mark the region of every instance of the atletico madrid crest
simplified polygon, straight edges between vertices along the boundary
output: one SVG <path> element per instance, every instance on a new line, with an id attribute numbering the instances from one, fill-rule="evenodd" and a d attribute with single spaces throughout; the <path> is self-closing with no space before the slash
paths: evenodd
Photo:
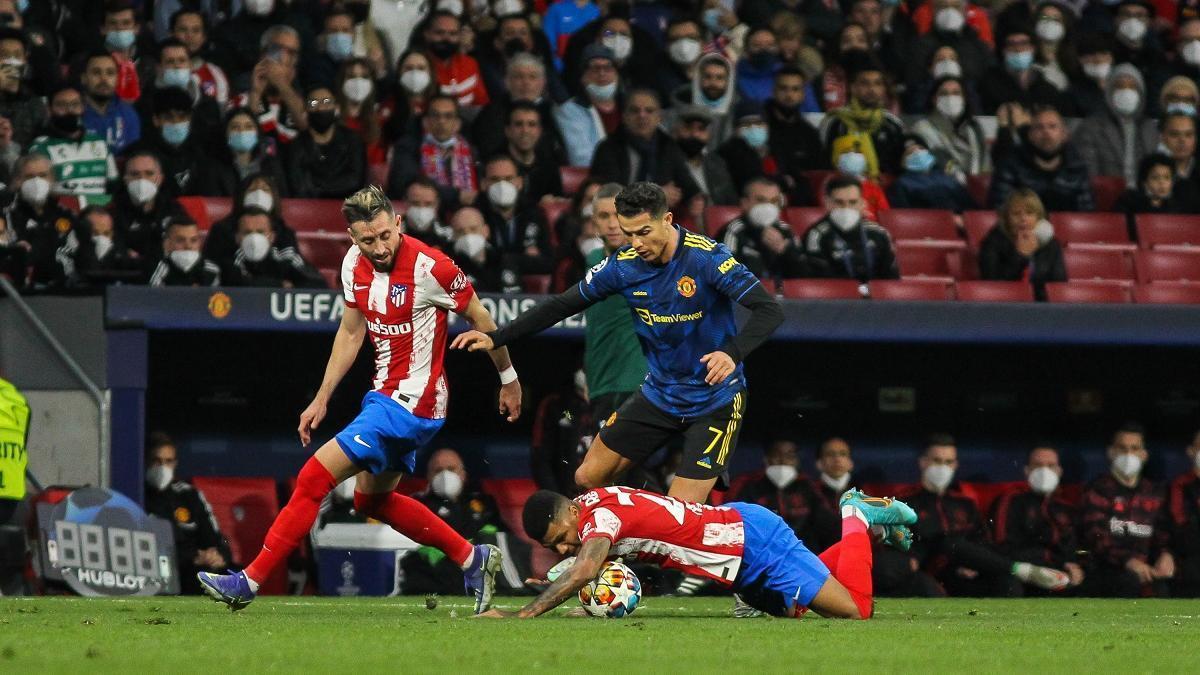
<path id="1" fill-rule="evenodd" d="M 390 301 L 395 307 L 400 308 L 405 302 L 408 288 L 407 285 L 401 284 L 393 284 L 390 286 L 389 297 Z"/>

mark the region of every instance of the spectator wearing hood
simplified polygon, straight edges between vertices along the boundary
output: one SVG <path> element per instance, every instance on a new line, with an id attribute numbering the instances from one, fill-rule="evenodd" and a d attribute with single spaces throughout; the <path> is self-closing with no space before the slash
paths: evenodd
<path id="1" fill-rule="evenodd" d="M 1138 162 L 1156 147 L 1158 138 L 1154 122 L 1145 116 L 1146 90 L 1142 74 L 1133 66 L 1124 62 L 1113 69 L 1106 86 L 1106 106 L 1093 112 L 1079 124 L 1073 135 L 1073 140 L 1091 174 L 1099 176 L 1123 176 L 1128 184 L 1136 183 Z"/>
<path id="2" fill-rule="evenodd" d="M 733 122 L 731 113 L 740 98 L 736 86 L 736 71 L 728 60 L 720 54 L 710 53 L 703 56 L 698 60 L 693 78 L 690 84 L 677 89 L 673 96 L 673 107 L 696 104 L 707 108 L 714 120 L 709 149 L 714 149 L 730 138 L 733 133 Z"/>
<path id="3" fill-rule="evenodd" d="M 998 222 L 986 236 L 980 246 L 979 261 L 981 278 L 985 280 L 1026 281 L 1032 284 L 1037 300 L 1045 301 L 1045 283 L 1068 281 L 1061 245 L 1054 236 L 1054 228 L 1046 219 L 1046 211 L 1035 191 L 1023 188 L 1012 193 L 998 211 Z"/>
<path id="4" fill-rule="evenodd" d="M 569 140 L 567 144 L 567 158 L 570 166 L 586 166 L 591 165 L 596 147 L 609 135 L 617 130 L 621 122 L 620 75 L 616 67 L 616 60 L 611 50 L 601 45 L 589 45 L 582 54 L 584 64 L 580 81 L 584 90 L 555 109 L 554 118 L 562 137 Z"/>
<path id="5" fill-rule="evenodd" d="M 977 207 L 963 185 L 949 172 L 949 168 L 933 154 L 921 136 L 911 135 L 907 136 L 903 160 L 903 171 L 889 187 L 887 193 L 890 206 L 896 208 L 949 209 L 958 213 Z"/>
<path id="6" fill-rule="evenodd" d="M 986 137 L 981 125 L 975 117 L 962 80 L 957 77 L 942 77 L 935 81 L 928 104 L 927 115 L 914 124 L 912 130 L 945 168 L 956 176 L 960 182 L 965 183 L 966 177 L 991 173 L 991 161 Z"/>

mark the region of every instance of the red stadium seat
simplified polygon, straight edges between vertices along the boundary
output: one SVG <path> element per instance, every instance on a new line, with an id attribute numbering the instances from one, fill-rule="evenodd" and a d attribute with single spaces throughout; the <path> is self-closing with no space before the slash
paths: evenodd
<path id="1" fill-rule="evenodd" d="M 995 211 L 977 210 L 963 212 L 964 228 L 969 248 L 973 251 L 978 251 L 983 240 L 997 223 L 997 215 Z"/>
<path id="2" fill-rule="evenodd" d="M 1020 281 L 965 281 L 957 283 L 958 300 L 968 302 L 1034 302 L 1033 289 L 1031 283 Z"/>
<path id="3" fill-rule="evenodd" d="M 929 277 L 963 279 L 963 265 L 962 254 L 965 244 L 960 241 L 944 241 L 901 240 L 896 242 L 894 247 L 901 275 L 905 277 Z"/>
<path id="4" fill-rule="evenodd" d="M 559 169 L 563 187 L 563 194 L 568 197 L 574 195 L 588 176 L 591 167 L 583 166 L 564 166 Z"/>
<path id="5" fill-rule="evenodd" d="M 256 556 L 263 543 L 266 533 L 279 511 L 279 507 L 275 481 L 270 478 L 228 478 L 196 476 L 192 481 L 195 487 L 202 492 L 210 506 L 221 530 L 228 540 L 234 561 L 240 565 L 246 565 Z M 279 595 L 286 591 L 286 566 L 281 566 L 261 585 L 260 594 Z"/>
<path id="6" fill-rule="evenodd" d="M 1083 281 L 1073 281 L 1065 283 L 1057 282 L 1046 283 L 1046 288 L 1048 300 L 1053 303 L 1108 303 L 1119 304 L 1132 302 L 1132 284 L 1127 282 Z"/>
<path id="7" fill-rule="evenodd" d="M 335 268 L 320 268 L 318 271 L 326 283 L 327 287 L 334 289 L 341 289 L 340 274 L 340 270 Z"/>
<path id="8" fill-rule="evenodd" d="M 740 207 L 730 206 L 710 206 L 705 208 L 703 213 L 704 227 L 701 233 L 714 238 L 718 237 L 723 229 L 729 222 L 738 217 L 741 213 Z"/>
<path id="9" fill-rule="evenodd" d="M 1101 212 L 1112 211 L 1114 206 L 1126 187 L 1126 180 L 1120 176 L 1092 176 L 1091 184 L 1097 211 Z"/>
<path id="10" fill-rule="evenodd" d="M 817 207 L 788 207 L 785 212 L 785 219 L 798 236 L 803 236 L 810 227 L 825 216 L 826 212 L 824 209 Z"/>
<path id="11" fill-rule="evenodd" d="M 181 197 L 177 200 L 187 213 L 195 220 L 200 229 L 206 230 L 214 223 L 226 217 L 232 210 L 232 199 L 228 197 Z"/>
<path id="12" fill-rule="evenodd" d="M 319 232 L 323 231 L 332 232 L 344 232 L 346 226 L 341 211 L 342 201 L 334 199 L 283 199 L 281 206 L 281 214 L 285 223 L 297 232 Z"/>
<path id="13" fill-rule="evenodd" d="M 389 166 L 386 162 L 368 165 L 368 184 L 377 185 L 386 189 L 388 184 Z"/>
<path id="14" fill-rule="evenodd" d="M 569 200 L 551 200 L 540 204 L 540 207 L 546 219 L 551 237 L 551 242 L 552 246 L 557 245 L 557 229 L 555 226 L 562 214 L 569 210 L 571 203 Z"/>
<path id="15" fill-rule="evenodd" d="M 352 242 L 348 234 L 344 230 L 340 232 L 310 232 L 302 231 L 297 233 L 298 246 L 301 256 L 310 264 L 319 269 L 323 268 L 340 270 L 344 258 Z"/>
<path id="16" fill-rule="evenodd" d="M 1054 225 L 1056 238 L 1067 246 L 1082 244 L 1093 245 L 1102 245 L 1130 249 L 1134 246 L 1130 243 L 1125 214 L 1111 213 L 1056 212 L 1050 215 L 1049 220 Z"/>
<path id="17" fill-rule="evenodd" d="M 945 301 L 954 299 L 954 282 L 950 279 L 916 278 L 908 278 L 900 280 L 882 280 L 872 281 L 869 285 L 872 300 L 919 301 Z"/>
<path id="18" fill-rule="evenodd" d="M 1200 304 L 1200 284 L 1187 284 L 1164 282 L 1136 285 L 1133 290 L 1135 302 L 1142 304 Z"/>
<path id="19" fill-rule="evenodd" d="M 838 171 L 830 170 L 809 170 L 802 172 L 803 176 L 808 182 L 813 196 L 821 203 L 823 199 L 824 184 Z"/>
<path id="20" fill-rule="evenodd" d="M 1128 252 L 1119 250 L 1069 247 L 1064 250 L 1064 261 L 1070 281 L 1097 280 L 1135 280 L 1135 273 L 1132 257 Z"/>
<path id="21" fill-rule="evenodd" d="M 961 241 L 953 212 L 948 210 L 926 209 L 888 209 L 879 213 L 880 225 L 888 230 L 894 240 L 938 240 Z"/>
<path id="22" fill-rule="evenodd" d="M 859 289 L 859 281 L 844 279 L 785 279 L 782 283 L 782 290 L 785 298 L 798 299 L 861 299 L 862 295 Z"/>
<path id="23" fill-rule="evenodd" d="M 549 293 L 552 280 L 552 275 L 547 274 L 541 275 L 537 274 L 521 275 L 521 283 L 524 292 L 534 294 L 545 294 Z"/>
<path id="24" fill-rule="evenodd" d="M 978 205 L 983 206 L 987 204 L 988 194 L 990 189 L 991 175 L 986 173 L 985 175 L 973 175 L 967 176 L 966 188 L 973 201 Z"/>
<path id="25" fill-rule="evenodd" d="M 1154 250 L 1136 252 L 1137 279 L 1142 283 L 1161 282 L 1200 282 L 1200 249 L 1193 251 L 1176 250 L 1172 251 Z"/>
<path id="26" fill-rule="evenodd" d="M 1143 249 L 1163 249 L 1200 247 L 1200 217 L 1193 215 L 1149 214 L 1137 214 L 1136 221 L 1139 244 Z"/>
<path id="27" fill-rule="evenodd" d="M 1006 493 L 1023 487 L 1028 484 L 1024 481 L 1011 481 L 990 483 L 978 482 L 960 482 L 959 487 L 961 492 L 975 501 L 981 514 L 987 517 L 995 500 Z"/>

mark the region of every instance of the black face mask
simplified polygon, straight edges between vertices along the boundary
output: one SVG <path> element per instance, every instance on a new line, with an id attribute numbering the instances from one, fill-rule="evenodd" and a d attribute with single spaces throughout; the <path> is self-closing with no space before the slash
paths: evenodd
<path id="1" fill-rule="evenodd" d="M 1044 151 L 1032 144 L 1030 144 L 1030 148 L 1035 156 L 1044 161 L 1052 160 L 1062 155 L 1062 148 L 1059 148 L 1052 151 Z"/>
<path id="2" fill-rule="evenodd" d="M 750 53 L 748 57 L 749 62 L 756 68 L 760 70 L 768 69 L 776 60 L 776 53 L 767 50 Z"/>
<path id="3" fill-rule="evenodd" d="M 78 131 L 81 125 L 81 116 L 77 114 L 68 114 L 64 115 L 51 115 L 49 120 L 52 127 L 66 134 L 72 134 Z"/>
<path id="4" fill-rule="evenodd" d="M 702 153 L 706 143 L 700 139 L 692 137 L 679 139 L 678 138 L 677 143 L 683 152 L 689 159 L 693 159 Z"/>
<path id="5" fill-rule="evenodd" d="M 437 41 L 429 44 L 429 48 L 438 58 L 443 59 L 449 58 L 455 54 L 458 50 L 458 44 L 454 42 L 444 41 Z"/>
<path id="6" fill-rule="evenodd" d="M 308 122 L 310 127 L 318 133 L 324 133 L 332 127 L 336 120 L 336 112 L 328 109 L 323 111 L 308 112 Z"/>
<path id="7" fill-rule="evenodd" d="M 504 53 L 507 58 L 511 58 L 517 54 L 528 51 L 528 50 L 524 42 L 518 38 L 513 38 L 504 43 L 503 50 Z"/>

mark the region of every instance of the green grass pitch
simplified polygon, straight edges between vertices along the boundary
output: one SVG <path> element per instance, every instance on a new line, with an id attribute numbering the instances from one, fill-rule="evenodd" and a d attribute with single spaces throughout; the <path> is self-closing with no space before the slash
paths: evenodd
<path id="1" fill-rule="evenodd" d="M 205 598 L 93 599 L 71 598 L 0 598 L 0 673 L 130 673 L 327 672 L 478 673 L 535 671 L 636 673 L 897 672 L 1069 672 L 1078 673 L 1197 672 L 1200 668 L 1200 602 L 1149 600 L 879 600 L 875 619 L 865 622 L 731 618 L 729 598 L 648 598 L 635 614 L 622 620 L 574 619 L 555 614 L 528 621 L 470 619 L 466 598 L 442 598 L 436 610 L 426 610 L 423 598 L 350 599 L 284 597 L 262 598 L 237 615 Z M 499 598 L 499 607 L 517 608 L 520 598 Z"/>

